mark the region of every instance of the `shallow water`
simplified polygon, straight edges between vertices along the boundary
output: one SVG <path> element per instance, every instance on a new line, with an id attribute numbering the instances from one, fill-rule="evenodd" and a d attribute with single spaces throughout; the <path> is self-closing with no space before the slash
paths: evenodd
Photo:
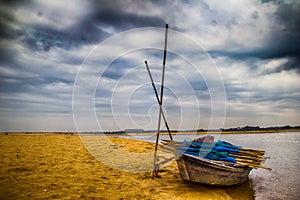
<path id="1" fill-rule="evenodd" d="M 271 157 L 271 158 L 266 161 L 265 165 L 273 169 L 271 171 L 260 169 L 252 170 L 249 176 L 251 184 L 249 184 L 250 189 L 254 191 L 255 200 L 295 200 L 300 198 L 300 156 L 297 155 L 300 151 L 300 132 L 294 132 L 292 133 L 275 133 L 253 134 L 227 134 L 215 135 L 215 137 L 232 143 L 237 145 L 241 145 L 246 148 L 250 148 L 261 149 L 266 151 L 265 155 Z M 135 139 L 153 142 L 155 142 L 155 135 L 150 136 L 124 136 Z M 202 136 L 188 135 L 181 135 L 179 134 L 174 136 L 174 140 L 192 139 L 195 137 L 200 137 Z M 168 135 L 162 135 L 159 139 L 168 139 Z"/>

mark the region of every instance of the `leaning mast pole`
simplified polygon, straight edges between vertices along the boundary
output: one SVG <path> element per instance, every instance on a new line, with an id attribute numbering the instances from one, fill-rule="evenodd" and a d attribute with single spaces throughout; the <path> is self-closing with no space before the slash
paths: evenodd
<path id="1" fill-rule="evenodd" d="M 162 106 L 160 102 L 160 101 L 156 87 L 154 83 L 152 75 L 150 71 L 150 69 L 146 60 L 145 61 L 145 65 L 148 72 L 148 74 L 150 78 L 151 83 L 156 97 L 157 101 L 160 107 L 161 106 Z M 167 122 L 163 109 L 161 113 L 163 118 L 163 119 L 165 123 L 165 125 L 166 127 L 171 141 L 173 141 L 173 138 L 169 127 Z"/>

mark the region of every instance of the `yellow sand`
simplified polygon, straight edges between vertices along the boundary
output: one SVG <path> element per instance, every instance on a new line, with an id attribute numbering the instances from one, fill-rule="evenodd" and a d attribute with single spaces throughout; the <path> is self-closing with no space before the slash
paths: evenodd
<path id="1" fill-rule="evenodd" d="M 253 191 L 249 180 L 244 185 L 227 188 L 219 188 L 189 183 L 182 180 L 179 175 L 176 162 L 162 169 L 161 178 L 151 178 L 151 173 L 131 173 L 117 170 L 103 164 L 92 156 L 86 149 L 77 135 L 59 134 L 15 134 L 9 133 L 8 135 L 0 134 L 0 199 L 43 199 L 47 198 L 56 199 L 169 199 L 254 199 Z M 153 152 L 154 146 L 152 143 L 143 142 L 129 139 L 109 138 L 110 143 L 126 152 L 147 153 Z M 117 159 L 127 159 L 126 157 L 120 158 L 120 155 Z"/>

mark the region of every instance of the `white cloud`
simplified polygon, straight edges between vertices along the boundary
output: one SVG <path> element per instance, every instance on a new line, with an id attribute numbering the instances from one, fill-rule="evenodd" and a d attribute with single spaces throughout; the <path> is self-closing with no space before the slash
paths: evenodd
<path id="1" fill-rule="evenodd" d="M 269 74 L 255 78 L 249 80 L 249 84 L 250 88 L 260 89 L 266 91 L 271 90 L 279 92 L 282 91 L 296 91 L 300 89 L 299 82 L 299 76 L 293 71 L 281 71 L 283 72 Z"/>
<path id="2" fill-rule="evenodd" d="M 288 58 L 280 58 L 276 59 L 277 58 L 269 60 L 259 63 L 259 65 L 258 63 L 259 67 L 257 71 L 258 75 L 266 73 L 270 73 L 274 72 L 282 66 L 286 64 L 289 60 Z"/>

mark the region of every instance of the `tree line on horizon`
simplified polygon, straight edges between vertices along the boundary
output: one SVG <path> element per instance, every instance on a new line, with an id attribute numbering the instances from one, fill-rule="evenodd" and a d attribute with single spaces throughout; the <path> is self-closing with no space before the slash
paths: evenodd
<path id="1" fill-rule="evenodd" d="M 249 131 L 276 131 L 287 130 L 300 129 L 300 126 L 294 126 L 286 125 L 284 126 L 272 126 L 268 127 L 252 126 L 237 127 L 233 128 L 228 128 L 210 129 L 182 130 L 171 130 L 171 132 L 214 132 L 218 132 L 222 131 L 222 132 Z M 135 129 L 126 129 L 122 131 L 106 131 L 102 133 L 107 134 L 111 134 L 116 133 L 120 134 L 125 133 L 142 133 L 157 132 L 157 130 L 153 130 Z M 169 132 L 166 130 L 162 130 L 159 132 Z"/>

